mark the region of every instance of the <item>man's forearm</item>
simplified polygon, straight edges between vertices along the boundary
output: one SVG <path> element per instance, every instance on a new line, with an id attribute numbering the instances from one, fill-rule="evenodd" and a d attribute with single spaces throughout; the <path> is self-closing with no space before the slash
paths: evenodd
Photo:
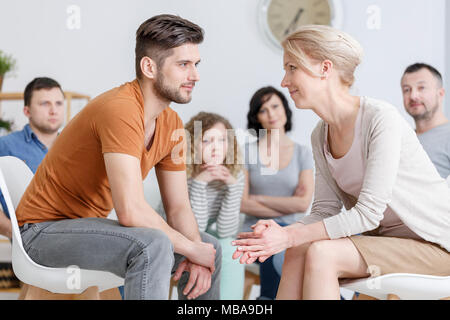
<path id="1" fill-rule="evenodd" d="M 201 239 L 197 223 L 194 214 L 190 208 L 183 208 L 172 212 L 166 213 L 167 218 L 167 222 L 171 227 L 179 232 L 187 238 L 192 241 L 201 241 Z"/>
<path id="2" fill-rule="evenodd" d="M 133 210 L 132 213 L 121 219 L 120 213 L 117 212 L 120 224 L 129 227 L 144 227 L 156 229 L 163 231 L 168 236 L 174 247 L 175 252 L 188 257 L 191 253 L 192 249 L 192 239 L 197 239 L 194 237 L 189 237 L 181 232 L 172 227 L 149 205 L 145 202 Z"/>

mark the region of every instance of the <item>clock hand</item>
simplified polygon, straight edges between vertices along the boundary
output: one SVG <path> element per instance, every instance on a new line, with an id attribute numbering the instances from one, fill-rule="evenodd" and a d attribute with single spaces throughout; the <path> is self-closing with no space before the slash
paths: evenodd
<path id="1" fill-rule="evenodd" d="M 293 20 L 285 31 L 284 35 L 287 36 L 292 30 L 296 25 L 301 15 L 304 11 L 304 9 L 302 8 L 300 8 Z"/>

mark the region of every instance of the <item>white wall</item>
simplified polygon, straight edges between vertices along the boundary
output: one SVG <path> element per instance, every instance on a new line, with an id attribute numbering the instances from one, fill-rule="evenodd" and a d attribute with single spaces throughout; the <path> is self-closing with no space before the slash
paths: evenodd
<path id="1" fill-rule="evenodd" d="M 16 74 L 5 79 L 3 91 L 23 91 L 26 84 L 36 76 L 50 76 L 59 81 L 64 89 L 84 93 L 95 96 L 134 77 L 134 37 L 136 29 L 145 19 L 160 13 L 173 13 L 192 20 L 204 28 L 206 32 L 205 42 L 201 47 L 202 61 L 200 69 L 201 79 L 194 92 L 192 104 L 173 107 L 185 121 L 201 110 L 217 112 L 227 116 L 235 127 L 245 128 L 249 100 L 254 91 L 262 86 L 273 85 L 279 88 L 283 74 L 281 53 L 269 47 L 258 27 L 257 18 L 258 0 L 57 0 L 0 0 L 0 49 L 15 56 L 19 62 Z M 432 64 L 445 73 L 445 0 L 342 0 L 344 19 L 342 28 L 360 41 L 365 49 L 365 60 L 359 69 L 354 91 L 362 95 L 368 95 L 387 100 L 403 111 L 399 81 L 405 67 L 413 62 L 422 61 Z M 293 139 L 309 145 L 309 136 L 318 119 L 311 111 L 296 111 L 294 121 Z M 6 118 L 14 118 L 19 129 L 27 122 L 21 113 L 22 106 L 20 102 L 2 102 L 3 112 Z M 69 15 L 66 11 L 70 4 L 77 4 L 81 9 L 81 30 L 70 30 L 65 26 Z M 368 6 L 375 4 L 381 8 L 381 30 L 368 30 L 366 26 L 368 16 L 366 12 Z M 83 101 L 73 106 L 78 110 L 83 107 Z"/>
<path id="2" fill-rule="evenodd" d="M 446 91 L 446 96 L 445 111 L 448 118 L 450 118 L 450 62 L 447 58 L 445 61 L 446 66 L 445 75 L 445 79 L 444 79 Z M 446 5 L 446 12 L 445 16 L 447 17 L 446 22 L 446 30 L 445 34 L 446 44 L 445 57 L 448 57 L 449 57 L 450 53 L 450 18 L 449 20 L 450 14 L 450 4 L 447 0 Z"/>

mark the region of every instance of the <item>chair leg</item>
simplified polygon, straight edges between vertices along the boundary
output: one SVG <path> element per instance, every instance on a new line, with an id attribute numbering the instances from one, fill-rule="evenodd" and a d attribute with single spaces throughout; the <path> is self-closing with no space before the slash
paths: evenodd
<path id="1" fill-rule="evenodd" d="M 172 300 L 172 294 L 173 288 L 178 286 L 178 281 L 173 280 L 173 279 L 172 277 L 170 281 L 169 294 L 169 298 L 167 299 Z"/>
<path id="2" fill-rule="evenodd" d="M 244 300 L 249 300 L 250 295 L 253 284 L 254 285 L 260 284 L 260 282 L 259 275 L 257 275 L 251 272 L 246 270 L 245 273 L 244 292 Z"/>
<path id="3" fill-rule="evenodd" d="M 23 296 L 23 300 L 100 300 L 99 292 L 97 287 L 90 287 L 80 294 L 61 294 L 53 293 L 49 291 L 30 285 L 26 285 L 26 291 Z"/>
<path id="4" fill-rule="evenodd" d="M 113 289 L 106 290 L 99 293 L 100 297 L 100 300 L 122 300 L 122 297 L 118 288 L 111 288 Z"/>
<path id="5" fill-rule="evenodd" d="M 72 296 L 70 300 L 100 300 L 100 296 L 99 292 L 98 287 L 94 286 L 95 287 L 90 287 L 80 294 L 74 294 L 70 295 Z"/>
<path id="6" fill-rule="evenodd" d="M 27 284 L 26 287 L 27 287 L 25 293 L 23 297 L 24 300 L 62 300 L 63 298 L 61 295 L 55 294 L 43 289 L 30 285 Z"/>
<path id="7" fill-rule="evenodd" d="M 368 295 L 362 294 L 360 293 L 357 297 L 356 294 L 354 294 L 352 300 L 378 300 L 378 299 Z"/>
<path id="8" fill-rule="evenodd" d="M 28 284 L 21 282 L 21 288 L 20 293 L 18 299 L 19 300 L 25 300 L 25 298 L 28 288 Z"/>
<path id="9" fill-rule="evenodd" d="M 400 297 L 396 296 L 398 295 L 392 294 L 388 294 L 387 299 L 388 300 L 401 300 Z"/>

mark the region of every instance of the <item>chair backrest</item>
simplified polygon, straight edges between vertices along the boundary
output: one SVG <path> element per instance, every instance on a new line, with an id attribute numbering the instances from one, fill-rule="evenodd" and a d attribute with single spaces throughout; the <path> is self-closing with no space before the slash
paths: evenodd
<path id="1" fill-rule="evenodd" d="M 9 156 L 4 157 L 0 157 L 0 187 L 4 196 L 10 217 L 12 226 L 12 234 L 13 242 L 17 241 L 18 246 L 22 247 L 22 240 L 15 212 L 22 196 L 33 177 L 33 174 L 29 167 L 21 160 L 15 157 Z"/>
<path id="2" fill-rule="evenodd" d="M 54 268 L 40 265 L 35 262 L 29 257 L 24 249 L 15 211 L 19 203 L 22 196 L 33 177 L 33 173 L 23 161 L 17 158 L 8 156 L 9 157 L 0 157 L 0 187 L 2 191 L 7 205 L 11 220 L 12 226 L 12 262 L 14 273 L 22 282 L 56 293 L 63 293 L 67 294 L 80 293 L 92 286 L 97 286 L 101 291 L 117 287 L 123 285 L 124 280 L 116 275 L 109 272 L 102 271 L 81 269 L 79 277 L 80 281 L 79 288 L 73 288 L 67 284 L 72 275 L 68 272 L 68 268 Z"/>

